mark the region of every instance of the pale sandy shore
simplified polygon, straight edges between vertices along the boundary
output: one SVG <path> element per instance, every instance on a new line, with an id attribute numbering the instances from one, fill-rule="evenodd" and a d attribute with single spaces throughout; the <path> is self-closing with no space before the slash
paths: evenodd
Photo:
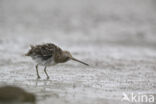
<path id="1" fill-rule="evenodd" d="M 1 0 L 0 3 L 0 66 L 0 85 L 16 85 L 36 94 L 39 104 L 136 104 L 134 102 L 121 101 L 123 97 L 123 92 L 129 95 L 133 93 L 135 94 L 148 95 L 146 96 L 153 95 L 155 98 L 156 90 L 156 38 L 155 31 L 156 21 L 155 9 L 156 2 L 153 0 L 117 0 L 119 1 L 111 0 L 84 1 L 69 0 L 65 1 L 49 0 L 44 1 L 40 0 L 27 0 L 23 1 L 17 0 L 12 1 L 6 0 Z M 50 76 L 50 80 L 46 80 L 46 77 L 43 71 L 43 67 L 40 67 L 40 74 L 42 78 L 39 80 L 36 79 L 35 65 L 31 58 L 23 56 L 28 50 L 30 44 L 37 44 L 46 43 L 48 42 L 55 43 L 63 49 L 69 50 L 74 56 L 90 64 L 92 66 L 88 67 L 72 61 L 52 67 L 49 67 L 47 70 Z M 137 104 L 156 104 L 154 103 L 138 102 Z"/>

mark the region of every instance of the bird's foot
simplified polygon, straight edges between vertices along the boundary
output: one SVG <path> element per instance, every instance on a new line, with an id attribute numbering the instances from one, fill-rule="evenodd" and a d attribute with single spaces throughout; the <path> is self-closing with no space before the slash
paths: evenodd
<path id="1" fill-rule="evenodd" d="M 47 76 L 47 81 L 49 78 L 49 76 Z"/>
<path id="2" fill-rule="evenodd" d="M 38 76 L 37 79 L 40 79 L 42 77 Z"/>

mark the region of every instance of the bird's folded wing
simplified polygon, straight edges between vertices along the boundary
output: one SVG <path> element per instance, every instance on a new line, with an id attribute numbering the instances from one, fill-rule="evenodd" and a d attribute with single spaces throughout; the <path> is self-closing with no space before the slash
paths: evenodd
<path id="1" fill-rule="evenodd" d="M 41 54 L 40 54 L 43 59 L 46 60 L 50 58 L 54 55 L 54 50 L 50 49 L 41 49 Z"/>

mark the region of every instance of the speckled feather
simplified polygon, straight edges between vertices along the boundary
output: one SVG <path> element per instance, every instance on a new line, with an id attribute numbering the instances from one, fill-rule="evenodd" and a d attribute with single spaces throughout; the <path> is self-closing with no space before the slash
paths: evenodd
<path id="1" fill-rule="evenodd" d="M 60 63 L 65 61 L 65 58 L 63 61 L 62 58 L 63 50 L 57 46 L 51 43 L 47 43 L 47 44 L 32 46 L 31 47 L 31 48 L 26 55 L 26 56 L 30 56 L 35 60 L 37 60 L 39 64 L 45 64 L 49 63 L 48 64 L 53 61 L 55 62 L 52 64 L 56 63 Z"/>
<path id="2" fill-rule="evenodd" d="M 27 56 L 38 56 L 42 58 L 44 59 L 42 60 L 46 60 L 56 54 L 56 49 L 57 51 L 60 50 L 61 52 L 61 49 L 57 47 L 57 46 L 53 44 L 48 43 L 46 44 L 34 46 L 31 46 L 31 48 L 27 54 Z"/>

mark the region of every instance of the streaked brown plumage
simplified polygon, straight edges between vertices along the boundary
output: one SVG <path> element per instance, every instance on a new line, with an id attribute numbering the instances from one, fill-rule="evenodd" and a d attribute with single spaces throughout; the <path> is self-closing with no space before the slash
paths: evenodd
<path id="1" fill-rule="evenodd" d="M 26 91 L 18 87 L 12 86 L 2 86 L 4 87 L 0 87 L 0 104 L 5 104 L 5 103 L 9 104 L 16 103 L 14 104 L 21 103 L 19 104 L 26 102 L 24 103 L 28 102 L 34 104 L 35 104 L 36 100 L 36 98 L 34 94 L 26 92 Z"/>
<path id="2" fill-rule="evenodd" d="M 36 69 L 37 75 L 39 79 L 40 77 L 38 71 L 38 65 L 42 65 L 45 66 L 44 71 L 47 77 L 48 80 L 49 78 L 49 77 L 46 71 L 46 67 L 48 66 L 55 65 L 55 64 L 67 62 L 67 61 L 72 60 L 79 62 L 85 65 L 89 66 L 89 65 L 75 58 L 73 58 L 71 54 L 70 53 L 70 52 L 62 50 L 62 49 L 55 45 L 51 43 L 47 43 L 47 44 L 38 45 L 34 46 L 31 46 L 31 48 L 28 52 L 28 53 L 24 55 L 29 56 L 31 56 L 33 60 L 35 60 L 37 62 Z"/>

